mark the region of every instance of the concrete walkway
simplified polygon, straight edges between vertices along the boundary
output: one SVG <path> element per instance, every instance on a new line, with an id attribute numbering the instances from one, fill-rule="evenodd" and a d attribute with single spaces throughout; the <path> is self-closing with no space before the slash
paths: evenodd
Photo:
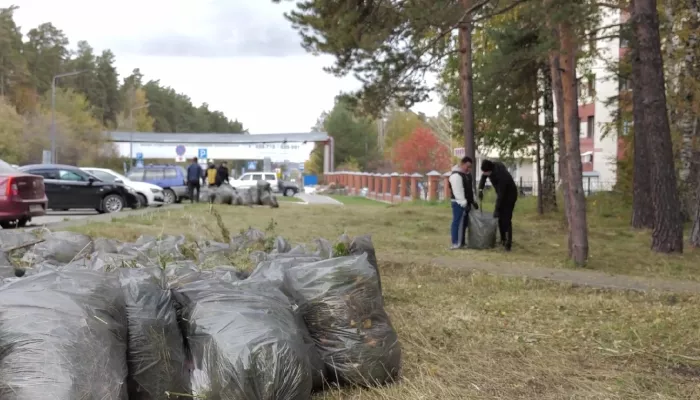
<path id="1" fill-rule="evenodd" d="M 315 205 L 342 205 L 344 204 L 330 197 L 323 195 L 300 193 L 296 196 L 308 204 Z"/>

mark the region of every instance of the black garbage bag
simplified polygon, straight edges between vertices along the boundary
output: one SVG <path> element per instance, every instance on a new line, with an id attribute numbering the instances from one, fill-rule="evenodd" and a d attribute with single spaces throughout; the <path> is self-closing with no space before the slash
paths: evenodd
<path id="1" fill-rule="evenodd" d="M 38 237 L 35 235 L 29 232 L 21 230 L 0 230 L 0 247 L 3 249 L 13 248 L 19 246 L 37 241 Z"/>
<path id="2" fill-rule="evenodd" d="M 376 272 L 368 261 L 366 253 L 359 256 L 341 257 L 293 267 L 286 271 L 285 287 L 291 291 L 299 312 L 303 317 L 319 352 L 328 369 L 329 377 L 341 383 L 367 386 L 392 382 L 398 378 L 401 366 L 401 349 L 397 335 L 384 309 Z"/>
<path id="3" fill-rule="evenodd" d="M 259 188 L 254 187 L 250 189 L 249 188 L 249 192 L 251 197 L 251 205 L 261 205 L 260 198 L 260 190 L 257 189 Z"/>
<path id="4" fill-rule="evenodd" d="M 223 184 L 216 188 L 215 195 L 215 204 L 225 204 L 229 205 L 233 204 L 233 198 L 235 194 L 234 188 L 227 184 Z"/>
<path id="5" fill-rule="evenodd" d="M 128 348 L 127 359 L 129 371 L 128 388 L 130 400 L 183 399 L 192 397 L 179 397 L 168 393 L 190 394 L 189 372 L 186 367 L 187 361 L 183 337 L 178 324 L 174 301 L 163 270 L 158 268 L 135 269 L 119 269 L 119 278 L 124 294 L 128 327 Z"/>
<path id="6" fill-rule="evenodd" d="M 10 266 L 11 267 L 13 265 L 7 253 L 1 250 L 0 251 L 0 267 Z"/>
<path id="7" fill-rule="evenodd" d="M 253 192 L 257 193 L 257 191 L 252 189 L 241 189 L 239 192 L 240 197 L 241 195 L 241 200 L 242 204 L 240 205 L 247 205 L 249 206 L 255 204 L 254 201 L 253 196 Z"/>
<path id="8" fill-rule="evenodd" d="M 11 282 L 0 289 L 0 400 L 62 400 L 95 399 L 127 400 L 126 327 L 123 296 L 117 275 L 82 271 L 65 272 L 46 272 Z"/>
<path id="9" fill-rule="evenodd" d="M 164 237 L 158 238 L 147 236 L 140 236 L 135 243 L 137 247 L 136 250 L 140 257 L 140 259 L 158 260 L 164 258 L 175 260 L 184 259 L 183 248 L 187 241 L 184 235 L 175 236 L 171 235 L 165 235 Z"/>
<path id="10" fill-rule="evenodd" d="M 75 259 L 88 255 L 93 252 L 94 249 L 92 240 L 89 236 L 77 233 L 65 231 L 45 233 L 43 236 L 44 241 L 33 246 L 29 252 L 24 255 L 23 260 L 30 263 L 34 263 L 46 260 L 61 263 L 68 263 Z"/>
<path id="11" fill-rule="evenodd" d="M 118 253 L 123 244 L 118 241 L 114 239 L 101 238 L 97 238 L 93 240 L 93 249 L 95 252 L 110 253 Z"/>
<path id="12" fill-rule="evenodd" d="M 272 208 L 278 208 L 279 204 L 275 195 L 270 192 L 264 192 L 260 194 L 260 201 L 261 205 L 268 206 Z"/>
<path id="13" fill-rule="evenodd" d="M 380 291 L 382 293 L 381 276 L 379 269 L 376 255 L 376 251 L 371 238 L 371 235 L 362 235 L 354 238 L 351 242 L 349 247 L 349 251 L 350 255 L 356 255 L 367 254 L 367 259 L 370 264 L 375 270 L 377 274 L 377 278 Z"/>
<path id="14" fill-rule="evenodd" d="M 494 218 L 492 214 L 479 211 L 470 211 L 468 217 L 469 221 L 466 242 L 466 247 L 470 249 L 491 249 L 496 247 L 496 238 L 498 227 L 498 219 Z"/>
<path id="15" fill-rule="evenodd" d="M 311 369 L 305 345 L 290 304 L 285 295 L 270 286 L 261 291 L 259 287 L 230 283 L 215 278 L 186 284 L 173 291 L 181 309 L 181 319 L 186 322 L 186 335 L 195 369 L 193 373 L 193 394 L 209 399 L 234 400 L 309 400 L 312 387 Z"/>
<path id="16" fill-rule="evenodd" d="M 232 203 L 234 205 L 239 206 L 245 204 L 243 203 L 243 199 L 241 196 L 237 191 L 234 195 Z"/>

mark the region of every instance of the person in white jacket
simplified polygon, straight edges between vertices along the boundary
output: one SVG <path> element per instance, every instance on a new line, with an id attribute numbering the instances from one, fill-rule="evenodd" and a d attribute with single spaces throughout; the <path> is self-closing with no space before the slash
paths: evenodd
<path id="1" fill-rule="evenodd" d="M 473 182 L 471 175 L 473 160 L 468 156 L 461 159 L 459 164 L 453 168 L 452 172 L 449 178 L 449 184 L 451 195 L 451 205 L 453 217 L 451 227 L 451 249 L 459 249 L 465 247 L 465 235 L 468 224 L 468 214 L 471 208 L 478 209 L 478 205 L 474 200 Z"/>

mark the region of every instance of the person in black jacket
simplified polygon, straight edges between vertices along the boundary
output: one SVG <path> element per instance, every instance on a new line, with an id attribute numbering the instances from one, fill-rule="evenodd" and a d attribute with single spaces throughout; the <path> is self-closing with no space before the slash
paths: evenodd
<path id="1" fill-rule="evenodd" d="M 215 184 L 217 187 L 224 183 L 228 183 L 229 181 L 229 172 L 226 161 L 222 161 L 220 165 L 217 170 Z"/>
<path id="2" fill-rule="evenodd" d="M 494 213 L 494 218 L 498 218 L 498 222 L 501 242 L 507 251 L 510 251 L 512 246 L 512 222 L 513 212 L 518 196 L 518 190 L 511 174 L 503 163 L 487 160 L 483 160 L 481 166 L 482 174 L 478 188 L 478 196 L 480 200 L 483 199 L 483 191 L 487 177 L 496 191 L 497 198 Z"/>
<path id="3" fill-rule="evenodd" d="M 453 217 L 451 227 L 451 235 L 452 245 L 451 249 L 459 249 L 465 247 L 465 234 L 468 223 L 468 214 L 471 208 L 478 209 L 478 204 L 474 201 L 473 190 L 473 185 L 471 175 L 471 169 L 473 161 L 470 157 L 463 157 L 458 165 L 453 169 L 448 181 L 450 189 L 451 204 Z"/>

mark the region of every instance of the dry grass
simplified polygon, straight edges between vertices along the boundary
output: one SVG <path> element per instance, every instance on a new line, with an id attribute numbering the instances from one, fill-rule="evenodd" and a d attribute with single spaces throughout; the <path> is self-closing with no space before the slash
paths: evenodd
<path id="1" fill-rule="evenodd" d="M 602 291 L 528 280 L 467 273 L 430 265 L 420 261 L 435 256 L 461 257 L 467 262 L 493 262 L 565 267 L 565 231 L 558 217 L 541 219 L 527 209 L 529 201 L 521 201 L 515 223 L 517 244 L 513 253 L 489 252 L 446 252 L 449 211 L 444 205 L 380 206 L 283 206 L 276 210 L 240 207 L 217 207 L 232 234 L 251 226 L 306 243 L 317 237 L 333 238 L 345 232 L 351 234 L 372 233 L 378 252 L 388 310 L 404 347 L 404 378 L 399 384 L 382 389 L 330 391 L 319 395 L 318 399 L 417 400 L 448 399 L 700 399 L 700 299 L 696 296 Z M 591 201 L 591 268 L 643 275 L 697 279 L 700 258 L 697 253 L 669 257 L 652 254 L 648 249 L 648 234 L 631 232 L 626 226 L 627 216 L 608 205 L 595 205 Z M 74 228 L 89 234 L 132 240 L 141 234 L 184 233 L 193 237 L 210 236 L 218 229 L 206 206 L 193 206 L 181 211 L 164 211 L 157 214 Z"/>

